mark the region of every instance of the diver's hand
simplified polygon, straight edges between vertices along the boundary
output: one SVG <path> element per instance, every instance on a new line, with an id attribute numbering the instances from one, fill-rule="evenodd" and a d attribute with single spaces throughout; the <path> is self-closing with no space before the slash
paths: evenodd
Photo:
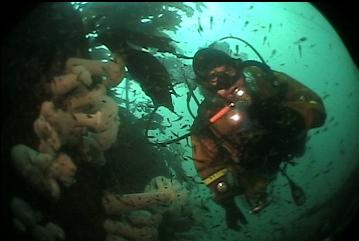
<path id="1" fill-rule="evenodd" d="M 294 135 L 301 131 L 305 128 L 305 124 L 304 119 L 300 114 L 300 113 L 291 108 L 286 106 L 276 97 L 272 97 L 265 100 L 258 101 L 251 106 L 248 112 L 251 118 L 257 120 L 261 124 L 268 130 L 279 131 L 288 134 Z"/>

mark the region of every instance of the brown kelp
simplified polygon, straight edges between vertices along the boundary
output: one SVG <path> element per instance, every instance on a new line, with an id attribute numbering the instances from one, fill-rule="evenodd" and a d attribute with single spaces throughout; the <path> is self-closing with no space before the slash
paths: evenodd
<path id="1" fill-rule="evenodd" d="M 98 44 L 104 44 L 114 53 L 124 57 L 129 72 L 131 76 L 135 81 L 139 82 L 144 91 L 152 100 L 156 106 L 165 106 L 172 110 L 173 108 L 171 97 L 171 83 L 168 72 L 159 60 L 150 53 L 144 50 L 151 48 L 159 52 L 171 53 L 177 55 L 177 51 L 174 45 L 175 41 L 168 36 L 164 31 L 176 31 L 181 23 L 183 16 L 191 17 L 195 10 L 183 3 L 176 3 L 128 2 L 126 3 L 88 3 L 82 6 L 80 10 L 87 33 L 94 33 L 98 36 L 93 40 Z M 202 9 L 204 5 L 196 2 L 197 11 Z"/>

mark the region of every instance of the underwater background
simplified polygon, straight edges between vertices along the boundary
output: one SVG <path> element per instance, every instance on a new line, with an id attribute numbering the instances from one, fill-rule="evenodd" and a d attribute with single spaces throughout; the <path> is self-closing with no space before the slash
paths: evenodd
<path id="1" fill-rule="evenodd" d="M 168 185 L 177 193 L 186 193 L 187 201 L 156 209 L 163 219 L 157 227 L 159 238 L 146 240 L 213 240 L 299 240 L 334 240 L 351 220 L 358 210 L 359 138 L 359 72 L 345 46 L 335 30 L 313 5 L 306 3 L 210 3 L 71 3 L 43 4 L 34 10 L 5 43 L 3 58 L 7 60 L 2 68 L 6 101 L 3 110 L 7 113 L 2 128 L 2 157 L 6 167 L 2 174 L 6 197 L 7 213 L 13 224 L 10 228 L 17 240 L 145 240 L 140 237 L 123 239 L 108 235 L 109 228 L 103 223 L 111 216 L 103 205 L 103 196 L 109 193 L 123 194 L 142 193 L 147 188 L 157 191 Z M 236 58 L 260 60 L 257 55 L 246 43 L 237 39 L 241 38 L 253 45 L 271 68 L 288 74 L 318 93 L 323 100 L 328 116 L 324 126 L 310 130 L 305 155 L 295 160 L 295 165 L 287 167 L 288 174 L 306 193 L 306 203 L 299 207 L 293 203 L 287 181 L 281 174 L 270 186 L 272 203 L 257 215 L 249 215 L 249 208 L 242 196 L 236 199 L 237 205 L 241 207 L 250 222 L 238 233 L 226 227 L 223 210 L 211 200 L 211 194 L 199 177 L 191 159 L 192 151 L 189 138 L 179 138 L 187 134 L 197 112 L 197 102 L 188 94 L 190 87 L 200 102 L 203 98 L 199 89 L 195 88 L 191 57 L 198 50 L 211 45 L 223 50 Z M 34 148 L 39 140 L 33 130 L 33 123 L 39 114 L 41 102 L 50 97 L 42 90 L 44 83 L 61 73 L 65 61 L 71 56 L 99 60 L 112 60 L 114 51 L 129 56 L 123 81 L 106 92 L 118 105 L 119 125 L 117 142 L 103 152 L 105 163 L 82 162 L 76 159 L 76 182 L 69 186 L 61 185 L 61 197 L 55 200 L 33 187 L 14 165 L 10 153 L 13 146 L 23 144 Z M 159 176 L 170 181 L 154 185 L 153 178 Z M 68 147 L 67 152 L 77 156 L 77 151 Z M 128 232 L 135 230 L 125 226 Z"/>

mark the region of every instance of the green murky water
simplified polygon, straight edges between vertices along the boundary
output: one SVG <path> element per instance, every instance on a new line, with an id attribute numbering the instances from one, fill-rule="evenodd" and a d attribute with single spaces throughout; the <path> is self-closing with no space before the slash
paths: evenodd
<path id="1" fill-rule="evenodd" d="M 16 237 L 28 240 L 158 240 L 162 241 L 183 240 L 209 241 L 226 240 L 231 241 L 244 240 L 324 240 L 331 235 L 337 236 L 358 208 L 357 187 L 358 183 L 359 129 L 359 73 L 339 36 L 325 18 L 309 3 L 180 3 L 166 4 L 124 3 L 99 4 L 93 3 L 75 3 L 66 7 L 57 5 L 46 13 L 48 6 L 36 9 L 38 15 L 30 15 L 9 38 L 4 56 L 9 60 L 5 66 L 6 110 L 9 114 L 4 121 L 2 140 L 2 154 L 6 167 L 4 182 L 13 184 L 6 187 L 6 201 L 9 207 L 7 218 L 14 219 L 9 228 Z M 225 224 L 223 209 L 212 201 L 212 194 L 201 181 L 193 164 L 190 138 L 181 138 L 187 135 L 198 107 L 194 98 L 189 98 L 189 85 L 194 86 L 191 57 L 198 50 L 216 42 L 216 46 L 236 58 L 259 60 L 258 55 L 246 44 L 235 37 L 243 38 L 256 49 L 272 69 L 287 73 L 319 94 L 326 108 L 327 120 L 322 127 L 310 130 L 305 154 L 295 160 L 297 164 L 287 168 L 288 175 L 306 191 L 306 204 L 298 207 L 293 202 L 286 179 L 280 174 L 270 186 L 271 203 L 258 215 L 249 214 L 249 207 L 243 197 L 237 197 L 236 202 L 249 220 L 239 233 L 228 229 Z M 55 98 L 44 91 L 53 77 L 64 74 L 64 62 L 70 57 L 77 57 L 111 61 L 115 55 L 127 54 L 126 74 L 120 83 L 107 91 L 118 107 L 119 127 L 115 143 L 97 153 L 91 162 L 84 157 L 79 145 L 65 144 L 57 152 L 70 154 L 77 169 L 68 182 L 58 179 L 60 194 L 55 199 L 44 190 L 50 175 L 45 164 L 38 164 L 34 158 L 25 158 L 17 167 L 10 155 L 11 148 L 20 143 L 36 150 L 39 140 L 33 130 L 33 123 L 38 117 L 41 103 L 46 100 L 54 101 L 59 109 L 67 111 L 62 104 L 71 94 Z M 145 219 L 159 213 L 162 219 L 154 225 L 111 226 L 107 221 L 131 223 L 126 212 L 112 213 L 104 208 L 104 197 L 109 193 L 119 195 L 145 192 L 145 186 L 148 192 L 163 191 L 169 187 L 176 194 L 186 195 L 172 199 L 168 195 L 146 197 L 157 205 L 142 208 L 138 197 L 136 203 L 142 211 L 138 215 Z M 200 102 L 204 99 L 198 88 L 193 92 Z M 20 172 L 35 167 L 37 172 Z M 93 83 L 102 82 L 102 78 L 93 78 Z M 95 114 L 87 108 L 85 114 Z M 145 56 L 135 55 L 144 50 Z M 164 75 L 153 75 L 157 70 Z M 166 86 L 166 80 L 170 81 L 171 87 Z M 92 146 L 88 151 L 95 151 L 96 147 Z M 154 181 L 158 175 L 164 178 Z M 151 38 L 160 34 L 162 38 Z M 93 90 L 93 84 L 87 88 Z"/>

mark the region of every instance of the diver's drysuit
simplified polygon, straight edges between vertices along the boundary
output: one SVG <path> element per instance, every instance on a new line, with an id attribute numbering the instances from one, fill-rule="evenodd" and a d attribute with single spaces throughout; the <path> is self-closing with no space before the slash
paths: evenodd
<path id="1" fill-rule="evenodd" d="M 242 223 L 246 223 L 246 219 L 236 206 L 234 200 L 234 196 L 244 194 L 252 208 L 253 213 L 257 211 L 266 204 L 267 186 L 275 177 L 281 163 L 292 160 L 294 156 L 301 156 L 304 152 L 307 133 L 309 129 L 321 126 L 325 122 L 326 116 L 323 103 L 319 96 L 307 87 L 283 73 L 270 70 L 267 66 L 255 61 L 249 61 L 238 64 L 237 70 L 240 72 L 245 84 L 243 88 L 234 92 L 237 97 L 230 101 L 224 100 L 217 97 L 205 99 L 199 107 L 198 114 L 192 127 L 193 159 L 198 172 L 207 186 L 214 192 L 215 200 L 226 209 L 227 225 L 234 226 L 238 218 Z"/>

